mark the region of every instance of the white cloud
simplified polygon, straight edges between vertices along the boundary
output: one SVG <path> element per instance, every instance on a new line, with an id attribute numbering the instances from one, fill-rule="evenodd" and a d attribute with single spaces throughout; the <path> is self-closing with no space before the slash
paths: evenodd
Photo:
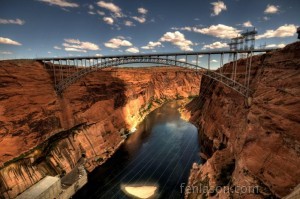
<path id="1" fill-rule="evenodd" d="M 103 20 L 105 23 L 112 25 L 114 22 L 113 18 L 109 17 L 104 17 Z"/>
<path id="2" fill-rule="evenodd" d="M 213 13 L 210 15 L 215 16 L 216 16 L 220 14 L 222 11 L 223 10 L 227 10 L 227 8 L 223 1 L 220 1 L 211 3 L 213 6 Z"/>
<path id="3" fill-rule="evenodd" d="M 93 15 L 97 14 L 96 13 L 92 11 L 88 11 L 88 14 Z"/>
<path id="4" fill-rule="evenodd" d="M 24 25 L 25 23 L 25 21 L 20 19 L 14 19 L 16 20 L 12 19 L 1 19 L 0 17 L 0 24 L 9 24 Z"/>
<path id="5" fill-rule="evenodd" d="M 193 27 L 189 27 L 185 26 L 187 27 L 180 27 L 182 28 L 175 27 L 170 28 L 173 30 L 179 30 L 192 31 Z"/>
<path id="6" fill-rule="evenodd" d="M 98 6 L 106 9 L 110 11 L 115 14 L 116 17 L 122 17 L 123 15 L 120 7 L 119 7 L 113 3 L 101 1 L 97 2 L 97 4 Z"/>
<path id="7" fill-rule="evenodd" d="M 237 36 L 238 36 L 241 31 L 242 30 L 238 30 L 235 28 L 230 26 L 222 25 L 224 24 L 219 24 L 217 25 L 213 25 L 209 27 L 205 28 L 198 28 L 194 27 L 193 30 L 195 32 L 213 36 L 224 39 L 228 39 L 233 38 Z"/>
<path id="8" fill-rule="evenodd" d="M 287 45 L 282 43 L 280 44 L 270 44 L 265 47 L 267 48 L 283 48 Z"/>
<path id="9" fill-rule="evenodd" d="M 138 8 L 138 13 L 143 14 L 147 14 L 148 12 L 148 10 L 144 8 L 140 7 L 142 8 Z"/>
<path id="10" fill-rule="evenodd" d="M 193 45 L 193 42 L 189 40 L 186 39 L 184 35 L 180 32 L 178 31 L 174 31 L 176 32 L 168 32 L 163 35 L 163 37 L 161 37 L 160 41 L 165 42 L 169 42 L 173 44 L 174 45 L 178 46 L 181 50 L 186 51 L 192 51 L 194 50 L 190 47 Z"/>
<path id="11" fill-rule="evenodd" d="M 177 60 L 181 62 L 186 62 L 186 59 L 185 58 L 181 58 Z"/>
<path id="12" fill-rule="evenodd" d="M 77 39 L 65 39 L 65 43 L 61 44 L 65 47 L 65 51 L 83 52 L 87 52 L 89 50 L 100 50 L 99 46 L 93 43 L 89 42 L 83 42 Z"/>
<path id="13" fill-rule="evenodd" d="M 54 5 L 62 7 L 78 7 L 80 6 L 76 3 L 73 3 L 69 2 L 66 0 L 39 0 L 39 1 L 47 3 L 51 5 Z"/>
<path id="14" fill-rule="evenodd" d="M 12 40 L 8 38 L 0 37 L 0 44 L 16 45 L 21 46 L 19 45 L 23 45 L 22 44 L 16 41 Z"/>
<path id="15" fill-rule="evenodd" d="M 86 50 L 76 48 L 66 47 L 65 50 L 66 51 L 78 52 L 82 52 L 86 53 L 88 51 Z"/>
<path id="16" fill-rule="evenodd" d="M 127 49 L 126 48 L 126 52 L 135 53 L 139 53 L 139 49 L 136 47 L 132 47 Z"/>
<path id="17" fill-rule="evenodd" d="M 161 46 L 161 42 L 154 42 L 150 41 L 146 46 L 140 47 L 143 49 L 149 50 L 150 49 L 155 49 L 153 48 L 157 47 Z"/>
<path id="18" fill-rule="evenodd" d="M 89 6 L 90 11 L 91 10 L 95 9 L 94 8 L 94 7 L 91 3 Z"/>
<path id="19" fill-rule="evenodd" d="M 61 50 L 63 48 L 56 46 L 52 47 L 57 50 Z"/>
<path id="20" fill-rule="evenodd" d="M 101 16 L 104 16 L 105 14 L 105 12 L 99 11 L 96 12 Z"/>
<path id="21" fill-rule="evenodd" d="M 269 14 L 274 14 L 278 12 L 280 10 L 278 9 L 279 7 L 280 6 L 270 5 L 271 4 L 267 5 L 267 7 L 264 12 L 264 13 Z"/>
<path id="22" fill-rule="evenodd" d="M 252 23 L 250 22 L 252 21 L 247 21 L 243 23 L 243 26 L 246 27 L 253 27 Z"/>
<path id="23" fill-rule="evenodd" d="M 96 53 L 98 54 L 95 54 L 95 56 L 99 56 L 99 57 L 104 55 L 100 54 Z"/>
<path id="24" fill-rule="evenodd" d="M 146 22 L 146 18 L 142 16 L 141 17 L 135 16 L 132 17 L 132 18 L 140 23 L 142 23 Z"/>
<path id="25" fill-rule="evenodd" d="M 104 44 L 106 47 L 111 48 L 115 48 L 113 49 L 123 47 L 128 47 L 132 46 L 132 43 L 127 40 L 123 39 L 119 37 L 120 38 L 113 38 L 109 40 L 109 41 Z"/>
<path id="26" fill-rule="evenodd" d="M 214 63 L 215 63 L 219 62 L 218 61 L 214 59 L 212 60 L 210 61 Z"/>
<path id="27" fill-rule="evenodd" d="M 203 48 L 204 49 L 217 49 L 224 48 L 228 47 L 228 44 L 226 43 L 222 43 L 218 41 L 219 42 L 215 42 L 211 44 L 204 45 Z"/>
<path id="28" fill-rule="evenodd" d="M 275 30 L 268 30 L 263 34 L 257 36 L 256 39 L 266 38 L 281 37 L 288 37 L 293 36 L 296 32 L 297 28 L 296 25 L 292 24 L 286 24 L 284 25 L 279 27 Z"/>
<path id="29" fill-rule="evenodd" d="M 132 21 L 126 20 L 124 23 L 125 26 L 130 26 L 128 27 L 132 26 L 136 26 L 135 25 Z"/>
<path id="30" fill-rule="evenodd" d="M 14 54 L 12 52 L 8 51 L 0 51 L 0 54 L 7 55 L 9 55 Z"/>

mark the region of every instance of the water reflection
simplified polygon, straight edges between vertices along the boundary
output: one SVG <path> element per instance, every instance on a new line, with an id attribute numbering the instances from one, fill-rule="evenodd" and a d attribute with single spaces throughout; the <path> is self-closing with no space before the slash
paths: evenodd
<path id="1" fill-rule="evenodd" d="M 145 192 L 150 190 L 155 190 L 155 198 L 170 198 L 174 199 L 183 197 L 183 193 L 180 193 L 180 183 L 187 183 L 188 174 L 193 162 L 199 162 L 198 149 L 198 140 L 196 127 L 189 123 L 182 120 L 177 110 L 178 104 L 176 101 L 167 104 L 149 114 L 141 124 L 137 128 L 136 132 L 130 136 L 121 148 L 117 151 L 115 155 L 103 165 L 94 170 L 89 176 L 89 182 L 83 189 L 78 192 L 74 198 L 131 198 L 127 191 L 124 192 L 126 186 L 130 188 L 126 189 L 140 194 L 141 190 Z"/>

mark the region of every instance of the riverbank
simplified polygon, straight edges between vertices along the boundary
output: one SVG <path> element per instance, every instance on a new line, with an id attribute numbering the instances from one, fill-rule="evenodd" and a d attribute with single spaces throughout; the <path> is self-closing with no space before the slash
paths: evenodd
<path id="1" fill-rule="evenodd" d="M 183 103 L 176 101 L 170 101 L 150 113 L 145 118 L 137 127 L 137 131 L 132 134 L 128 138 L 116 153 L 101 166 L 96 168 L 89 176 L 89 183 L 75 194 L 74 199 L 87 198 L 121 198 L 127 195 L 138 195 L 143 196 L 154 194 L 149 198 L 166 197 L 181 198 L 185 192 L 180 192 L 180 184 L 187 183 L 189 172 L 193 162 L 200 162 L 198 154 L 199 148 L 197 134 L 197 129 L 191 124 L 181 119 L 178 109 Z"/>

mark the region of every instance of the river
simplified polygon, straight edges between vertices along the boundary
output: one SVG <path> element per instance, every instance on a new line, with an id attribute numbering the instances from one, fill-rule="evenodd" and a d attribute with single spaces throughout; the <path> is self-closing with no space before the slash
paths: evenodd
<path id="1" fill-rule="evenodd" d="M 156 187 L 155 194 L 152 198 L 166 198 L 179 199 L 184 197 L 184 190 L 181 186 L 182 183 L 187 183 L 189 172 L 194 162 L 200 163 L 197 128 L 193 125 L 181 119 L 177 109 L 179 103 L 176 101 L 172 101 L 153 111 L 140 124 L 137 129 L 105 164 L 101 165 L 88 175 L 88 183 L 80 190 L 76 194 L 73 198 L 78 199 L 93 199 L 100 198 L 107 199 L 132 198 L 127 193 L 137 188 L 146 187 L 146 192 L 152 191 Z M 126 190 L 127 194 L 123 191 Z"/>

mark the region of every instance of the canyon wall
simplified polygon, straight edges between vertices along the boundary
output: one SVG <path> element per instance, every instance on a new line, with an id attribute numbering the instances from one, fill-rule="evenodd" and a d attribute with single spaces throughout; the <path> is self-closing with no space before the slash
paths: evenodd
<path id="1" fill-rule="evenodd" d="M 0 61 L 0 198 L 14 198 L 47 175 L 58 175 L 63 176 L 71 172 L 82 159 L 87 170 L 91 171 L 110 157 L 124 140 L 124 134 L 132 129 L 152 110 L 161 105 L 165 101 L 177 98 L 198 95 L 201 77 L 193 72 L 185 69 L 173 67 L 135 68 L 109 68 L 90 73 L 66 89 L 61 97 L 55 93 L 52 73 L 39 62 L 22 60 L 16 61 Z"/>
<path id="2" fill-rule="evenodd" d="M 203 76 L 201 84 L 201 94 L 187 105 L 184 114 L 192 122 L 198 126 L 202 152 L 202 157 L 208 160 L 202 165 L 194 164 L 189 180 L 189 186 L 186 190 L 186 198 L 281 198 L 290 193 L 300 182 L 300 102 L 300 42 L 288 45 L 283 49 L 261 55 L 254 56 L 252 62 L 250 87 L 252 91 L 251 98 L 246 99 L 236 92 L 220 83 L 209 79 Z M 238 60 L 237 80 L 243 84 L 246 65 L 246 59 Z M 221 69 L 228 74 L 232 73 L 232 63 L 226 65 Z M 208 187 L 209 192 L 203 188 Z"/>

